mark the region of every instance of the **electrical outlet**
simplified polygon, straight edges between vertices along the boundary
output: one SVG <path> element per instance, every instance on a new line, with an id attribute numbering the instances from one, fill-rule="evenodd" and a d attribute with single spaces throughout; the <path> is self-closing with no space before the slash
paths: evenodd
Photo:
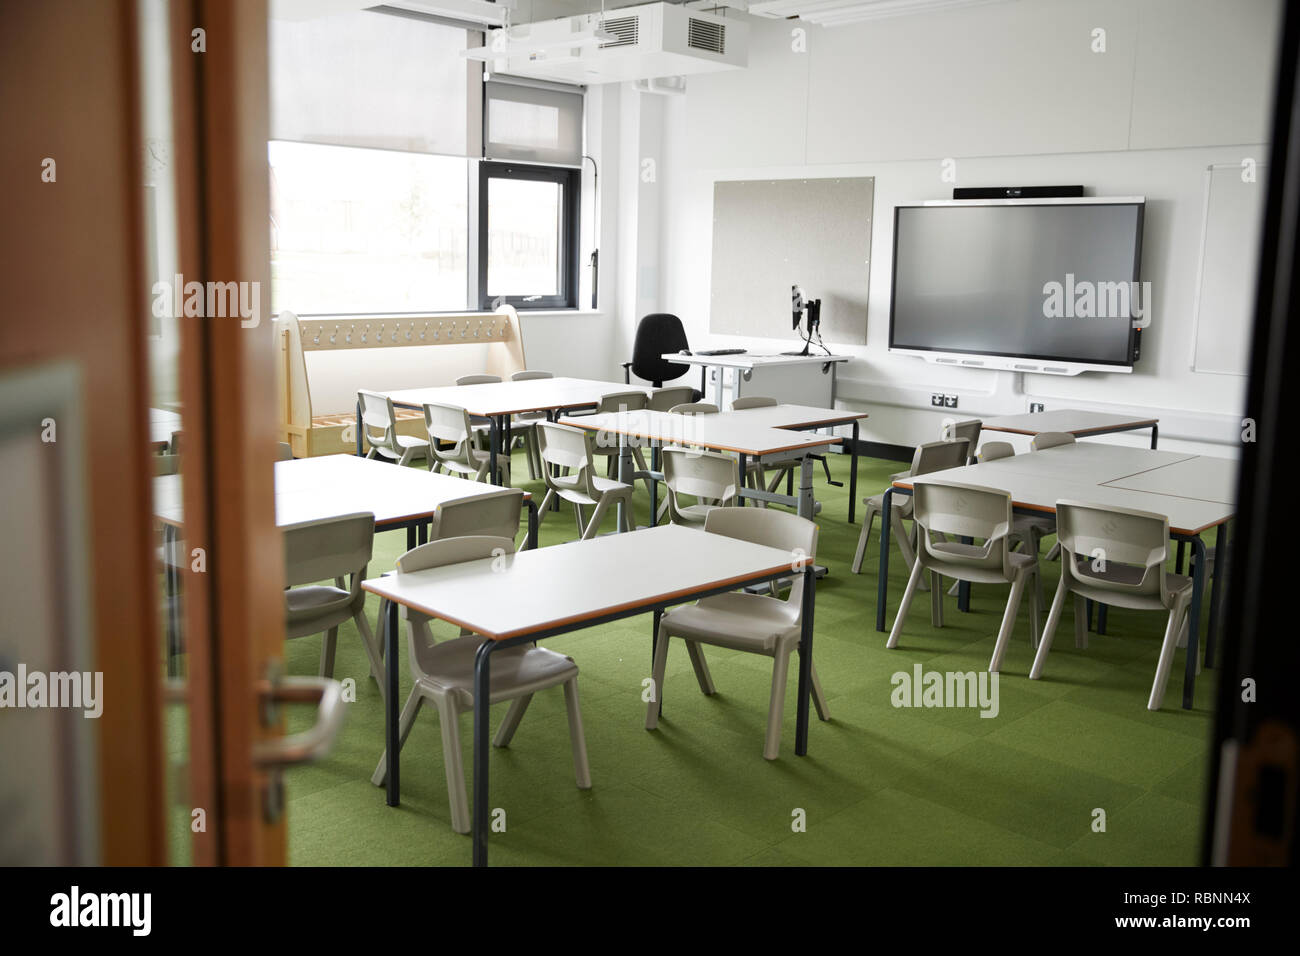
<path id="1" fill-rule="evenodd" d="M 1043 403 L 1033 402 L 1029 406 L 1029 411 L 1032 413 L 1044 412 L 1045 408 Z"/>
<path id="2" fill-rule="evenodd" d="M 931 403 L 933 407 L 945 407 L 945 395 L 938 393 L 933 393 L 931 397 Z"/>
<path id="3" fill-rule="evenodd" d="M 947 408 L 958 408 L 958 395 L 945 395 L 943 405 Z"/>

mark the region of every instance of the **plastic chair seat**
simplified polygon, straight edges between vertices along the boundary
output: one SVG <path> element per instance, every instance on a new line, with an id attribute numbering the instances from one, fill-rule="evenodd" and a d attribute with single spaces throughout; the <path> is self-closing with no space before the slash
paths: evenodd
<path id="1" fill-rule="evenodd" d="M 1106 585 L 1136 588 L 1143 580 L 1146 569 L 1128 564 L 1107 563 L 1104 573 L 1092 570 L 1092 558 L 1080 557 L 1076 564 L 1077 574 L 1086 579 L 1092 579 L 1099 583 L 1094 586 L 1076 579 L 1074 592 L 1086 598 L 1113 606 L 1137 610 L 1170 610 L 1180 598 L 1190 596 L 1193 581 L 1190 576 L 1167 573 L 1165 579 L 1170 601 L 1166 604 L 1158 594 L 1127 594 Z"/>
<path id="2" fill-rule="evenodd" d="M 352 606 L 352 597 L 348 591 L 333 586 L 317 585 L 293 588 L 285 591 L 286 607 L 286 637 L 294 637 L 315 634 L 334 627 L 353 617 L 355 610 Z"/>
<path id="3" fill-rule="evenodd" d="M 579 668 L 572 659 L 562 654 L 540 647 L 523 645 L 494 652 L 491 659 L 490 702 L 497 703 L 558 686 L 577 676 Z M 473 707 L 473 679 L 476 653 L 486 639 L 476 636 L 468 636 L 430 645 L 416 644 L 414 652 L 424 673 L 416 681 L 433 694 L 456 695 L 458 707 L 467 710 Z"/>
<path id="4" fill-rule="evenodd" d="M 738 592 L 732 592 L 704 599 L 695 604 L 673 609 L 663 616 L 666 633 L 686 639 L 704 639 L 712 645 L 774 656 L 781 642 L 800 639 L 798 608 L 785 601 L 767 596 Z"/>

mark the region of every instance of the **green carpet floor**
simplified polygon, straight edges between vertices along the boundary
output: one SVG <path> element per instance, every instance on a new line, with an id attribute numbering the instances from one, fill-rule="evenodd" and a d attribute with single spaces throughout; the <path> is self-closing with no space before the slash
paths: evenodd
<path id="1" fill-rule="evenodd" d="M 928 594 L 915 600 L 900 647 L 890 651 L 875 628 L 876 532 L 860 577 L 848 571 L 861 525 L 846 523 L 847 488 L 830 487 L 819 473 L 815 487 L 823 505 L 818 560 L 832 571 L 817 588 L 815 657 L 831 711 L 830 722 L 812 721 L 808 757 L 794 757 L 795 681 L 790 682 L 780 758 L 769 763 L 761 755 L 770 683 L 770 659 L 710 648 L 707 652 L 718 694 L 700 695 L 683 647 L 675 643 L 669 661 L 660 729 L 646 732 L 640 682 L 649 675 L 650 615 L 545 641 L 577 661 L 593 788 L 580 792 L 574 785 L 562 691 L 537 695 L 509 749 L 492 751 L 491 807 L 504 809 L 505 830 L 491 836 L 491 862 L 497 865 L 988 865 L 1191 865 L 1198 857 L 1215 673 L 1207 670 L 1198 681 L 1194 711 L 1180 709 L 1183 653 L 1179 652 L 1161 713 L 1144 708 L 1165 621 L 1159 614 L 1111 610 L 1108 636 L 1092 635 L 1088 650 L 1075 650 L 1068 606 L 1042 681 L 1027 680 L 1032 655 L 1026 602 L 1001 674 L 999 716 L 983 719 L 976 709 L 899 709 L 891 705 L 891 675 L 920 663 L 926 671 L 981 671 L 987 666 L 1008 588 L 977 587 L 969 615 L 947 597 L 945 628 L 930 627 Z M 436 711 L 423 709 L 402 755 L 402 807 L 390 809 L 369 779 L 383 745 L 383 713 L 354 629 L 341 629 L 335 677 L 355 677 L 359 693 L 331 758 L 288 774 L 289 856 L 298 865 L 467 865 L 471 840 L 451 831 Z M 290 673 L 316 673 L 320 638 L 290 641 L 286 662 Z M 372 573 L 391 568 L 406 544 L 404 531 L 377 535 Z M 899 462 L 861 460 L 859 494 L 880 491 Z M 542 546 L 576 537 L 571 511 L 560 511 L 541 524 Z M 889 624 L 902 594 L 906 570 L 895 549 L 891 559 Z M 541 483 L 530 483 L 521 453 L 513 461 L 517 483 L 540 495 Z M 1043 563 L 1048 601 L 1058 580 L 1059 563 Z M 469 717 L 461 725 L 467 774 L 471 773 Z M 836 478 L 847 478 L 849 458 L 830 457 Z M 638 490 L 638 519 L 646 522 L 649 495 Z M 803 833 L 793 828 L 799 809 L 806 823 Z"/>

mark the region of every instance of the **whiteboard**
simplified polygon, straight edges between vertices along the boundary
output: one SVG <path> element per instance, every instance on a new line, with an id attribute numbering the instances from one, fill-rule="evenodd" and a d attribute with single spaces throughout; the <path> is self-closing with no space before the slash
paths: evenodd
<path id="1" fill-rule="evenodd" d="M 1195 304 L 1192 367 L 1193 371 L 1245 376 L 1248 372 L 1256 290 L 1258 257 L 1267 187 L 1266 164 L 1255 165 L 1253 181 L 1241 164 L 1212 165 L 1206 169 L 1204 215 Z"/>
<path id="2" fill-rule="evenodd" d="M 801 343 L 792 329 L 791 285 L 799 285 L 809 299 L 822 299 L 821 336 L 829 343 L 866 344 L 866 332 L 874 177 L 723 181 L 714 184 L 710 320 L 710 331 L 715 333 L 789 339 L 793 347 Z"/>

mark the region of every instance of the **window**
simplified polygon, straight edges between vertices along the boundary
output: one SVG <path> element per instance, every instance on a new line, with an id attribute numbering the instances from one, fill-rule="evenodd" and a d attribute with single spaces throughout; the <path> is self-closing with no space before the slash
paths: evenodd
<path id="1" fill-rule="evenodd" d="M 362 312 L 458 311 L 467 307 L 468 271 L 468 162 L 465 158 L 276 141 L 269 143 L 271 175 L 271 224 L 272 310 L 289 309 L 302 314 Z"/>
<path id="2" fill-rule="evenodd" d="M 479 214 L 478 258 L 480 307 L 488 310 L 497 299 L 525 309 L 576 308 L 578 295 L 579 169 L 508 164 L 484 161 L 480 163 L 478 204 Z"/>

